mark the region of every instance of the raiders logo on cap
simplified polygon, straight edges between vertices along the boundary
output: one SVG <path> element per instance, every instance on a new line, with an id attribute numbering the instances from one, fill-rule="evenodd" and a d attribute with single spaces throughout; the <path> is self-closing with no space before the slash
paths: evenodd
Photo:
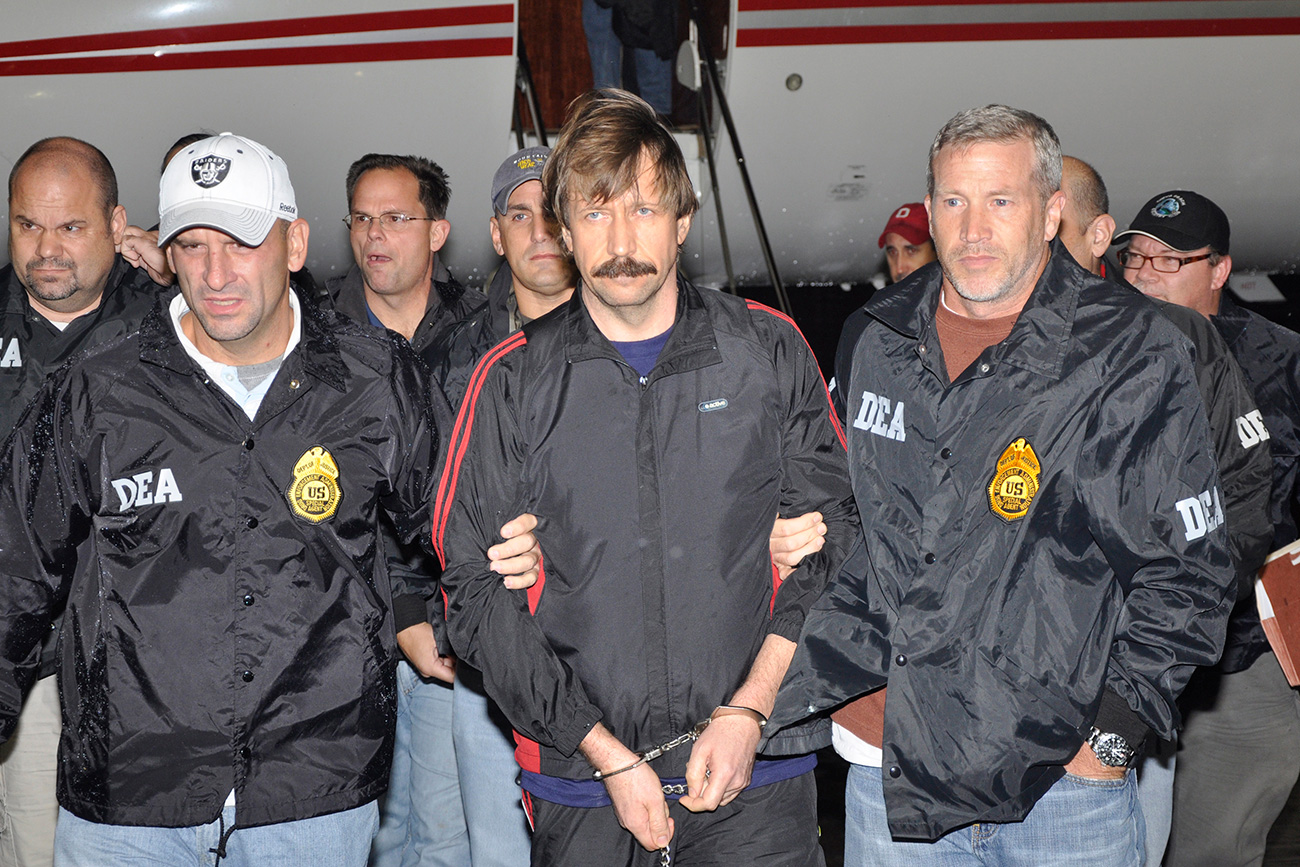
<path id="1" fill-rule="evenodd" d="M 1004 451 L 997 462 L 995 474 L 988 487 L 991 511 L 1008 521 L 1022 518 L 1026 514 L 1039 487 L 1040 463 L 1032 447 L 1024 437 L 1015 439 Z"/>
<path id="2" fill-rule="evenodd" d="M 313 523 L 319 523 L 333 516 L 341 502 L 342 491 L 338 481 L 339 470 L 328 450 L 321 446 L 314 446 L 299 459 L 294 468 L 294 477 L 286 496 L 291 507 L 297 516 Z"/>
<path id="3" fill-rule="evenodd" d="M 1182 197 L 1171 194 L 1161 198 L 1151 209 L 1150 212 L 1153 216 L 1162 218 L 1177 216 L 1186 203 Z"/>
<path id="4" fill-rule="evenodd" d="M 228 175 L 231 160 L 216 156 L 206 156 L 193 161 L 191 167 L 191 178 L 198 185 L 205 188 L 211 188 L 221 183 Z"/>

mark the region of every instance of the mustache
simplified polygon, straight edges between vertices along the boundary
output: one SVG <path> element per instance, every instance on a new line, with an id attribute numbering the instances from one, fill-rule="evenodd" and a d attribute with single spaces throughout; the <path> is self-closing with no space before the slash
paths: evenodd
<path id="1" fill-rule="evenodd" d="M 623 277 L 630 278 L 657 275 L 657 269 L 652 263 L 646 262 L 629 257 L 617 257 L 603 263 L 592 271 L 592 278 L 616 278 Z"/>
<path id="2" fill-rule="evenodd" d="M 70 259 L 46 258 L 30 260 L 25 267 L 29 275 L 34 270 L 49 268 L 68 270 L 75 268 L 75 262 Z"/>

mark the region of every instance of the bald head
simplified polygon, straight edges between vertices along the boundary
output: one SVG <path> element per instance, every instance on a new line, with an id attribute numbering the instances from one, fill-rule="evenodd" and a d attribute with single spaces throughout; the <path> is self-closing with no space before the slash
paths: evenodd
<path id="1" fill-rule="evenodd" d="M 1102 259 L 1116 228 L 1113 218 L 1108 214 L 1109 206 L 1108 193 L 1099 173 L 1089 164 L 1073 156 L 1063 156 L 1062 161 L 1062 187 L 1066 200 L 1062 213 L 1059 234 L 1062 242 L 1080 265 L 1095 274 L 1101 274 Z"/>
<path id="2" fill-rule="evenodd" d="M 19 176 L 25 169 L 40 168 L 66 174 L 79 173 L 93 185 L 106 219 L 118 204 L 118 185 L 113 167 L 103 152 L 96 147 L 84 141 L 70 137 L 51 137 L 39 141 L 30 146 L 18 159 L 11 170 L 8 181 L 8 195 L 11 203 Z"/>
<path id="3" fill-rule="evenodd" d="M 97 306 L 107 283 L 126 225 L 125 211 L 117 202 L 117 183 L 111 166 L 101 151 L 85 142 L 68 138 L 51 138 L 37 142 L 20 157 L 9 176 L 9 254 L 16 274 L 26 290 L 33 308 L 52 321 L 67 321 Z"/>

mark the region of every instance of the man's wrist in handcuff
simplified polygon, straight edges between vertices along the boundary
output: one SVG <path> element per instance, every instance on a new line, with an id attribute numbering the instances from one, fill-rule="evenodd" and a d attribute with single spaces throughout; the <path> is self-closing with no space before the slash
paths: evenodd
<path id="1" fill-rule="evenodd" d="M 741 705 L 724 704 L 717 706 L 708 719 L 708 723 L 722 716 L 745 716 L 759 725 L 760 734 L 767 724 L 768 720 L 767 716 L 753 708 Z M 645 753 L 636 753 L 637 759 L 632 763 L 608 772 L 597 769 L 593 771 L 592 779 L 602 782 L 614 776 L 630 771 L 647 763 L 649 759 Z"/>
<path id="2" fill-rule="evenodd" d="M 722 716 L 731 716 L 736 715 L 748 717 L 758 724 L 760 732 L 764 730 L 768 721 L 768 717 L 754 708 L 742 705 L 723 704 L 718 706 L 710 716 L 710 722 Z"/>

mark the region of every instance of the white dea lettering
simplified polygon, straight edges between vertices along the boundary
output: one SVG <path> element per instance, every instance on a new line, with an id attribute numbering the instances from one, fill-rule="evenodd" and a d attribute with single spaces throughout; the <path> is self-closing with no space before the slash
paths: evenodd
<path id="1" fill-rule="evenodd" d="M 111 483 L 120 500 L 120 511 L 125 511 L 132 507 L 182 501 L 183 497 L 176 482 L 173 472 L 170 468 L 162 468 L 158 472 L 156 489 L 153 471 L 142 472 L 126 478 L 113 479 Z"/>
<path id="2" fill-rule="evenodd" d="M 22 367 L 22 361 L 18 338 L 15 337 L 6 342 L 0 339 L 0 344 L 4 345 L 3 355 L 0 359 L 0 368 L 15 368 Z"/>
<path id="3" fill-rule="evenodd" d="M 892 405 L 889 398 L 877 395 L 869 391 L 864 391 L 859 411 L 853 423 L 855 427 L 889 439 L 904 442 L 906 438 L 905 423 L 905 404 L 901 401 Z"/>
<path id="4" fill-rule="evenodd" d="M 1261 411 L 1256 409 L 1236 419 L 1237 432 L 1244 448 L 1249 448 L 1271 438 L 1263 420 Z"/>
<path id="5" fill-rule="evenodd" d="M 1217 486 L 1213 491 L 1203 491 L 1196 497 L 1191 497 L 1178 501 L 1175 506 L 1184 522 L 1186 541 L 1192 541 L 1201 538 L 1224 523 L 1225 519 Z"/>

